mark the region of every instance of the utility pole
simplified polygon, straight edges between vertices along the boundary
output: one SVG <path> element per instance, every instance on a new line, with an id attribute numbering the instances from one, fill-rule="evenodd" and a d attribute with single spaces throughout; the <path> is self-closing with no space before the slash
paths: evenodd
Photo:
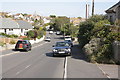
<path id="1" fill-rule="evenodd" d="M 88 18 L 88 4 L 86 4 L 86 21 Z"/>
<path id="2" fill-rule="evenodd" d="M 94 14 L 94 0 L 93 0 L 92 5 L 92 17 Z"/>

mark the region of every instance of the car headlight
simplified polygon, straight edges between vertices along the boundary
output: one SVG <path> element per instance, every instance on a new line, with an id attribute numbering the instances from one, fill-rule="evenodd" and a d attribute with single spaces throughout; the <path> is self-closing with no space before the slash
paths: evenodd
<path id="1" fill-rule="evenodd" d="M 70 52 L 72 50 L 70 49 L 65 49 L 65 50 Z"/>
<path id="2" fill-rule="evenodd" d="M 57 52 L 57 50 L 55 49 L 53 49 L 53 52 Z"/>

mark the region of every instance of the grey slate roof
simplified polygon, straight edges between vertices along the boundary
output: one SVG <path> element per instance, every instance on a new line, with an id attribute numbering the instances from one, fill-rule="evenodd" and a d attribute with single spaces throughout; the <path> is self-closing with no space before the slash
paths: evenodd
<path id="1" fill-rule="evenodd" d="M 31 24 L 26 21 L 20 20 L 13 20 L 10 18 L 0 18 L 0 28 L 5 29 L 32 29 L 33 28 Z"/>
<path id="2" fill-rule="evenodd" d="M 0 28 L 13 28 L 11 29 L 16 28 L 14 29 L 19 28 L 19 26 L 17 22 L 9 18 L 0 18 Z"/>
<path id="3" fill-rule="evenodd" d="M 114 5 L 104 12 L 108 13 L 111 12 L 117 12 L 115 11 L 116 9 L 116 8 L 120 6 L 120 1 Z"/>
<path id="4" fill-rule="evenodd" d="M 33 28 L 31 24 L 26 21 L 22 20 L 17 20 L 15 21 L 19 24 L 19 28 L 24 29 L 32 29 Z"/>

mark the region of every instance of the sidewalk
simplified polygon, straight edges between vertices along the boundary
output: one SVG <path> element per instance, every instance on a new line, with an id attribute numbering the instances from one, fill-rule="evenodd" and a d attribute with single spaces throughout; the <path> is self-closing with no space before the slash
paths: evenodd
<path id="1" fill-rule="evenodd" d="M 117 78 L 118 79 L 119 78 L 120 80 L 120 74 L 118 77 L 118 72 L 120 69 L 120 65 L 118 68 L 118 65 L 110 64 L 97 64 L 97 65 L 101 70 L 104 74 L 110 78 Z"/>

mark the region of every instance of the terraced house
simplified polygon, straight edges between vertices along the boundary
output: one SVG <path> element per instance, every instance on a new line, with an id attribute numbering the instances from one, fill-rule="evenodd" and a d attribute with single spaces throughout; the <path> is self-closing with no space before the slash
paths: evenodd
<path id="1" fill-rule="evenodd" d="M 33 26 L 29 23 L 27 21 L 19 20 L 14 20 L 10 18 L 0 18 L 0 33 L 5 33 L 11 35 L 11 34 L 15 34 L 19 36 L 22 35 L 22 36 L 26 35 L 27 31 L 34 29 L 33 28 Z"/>

